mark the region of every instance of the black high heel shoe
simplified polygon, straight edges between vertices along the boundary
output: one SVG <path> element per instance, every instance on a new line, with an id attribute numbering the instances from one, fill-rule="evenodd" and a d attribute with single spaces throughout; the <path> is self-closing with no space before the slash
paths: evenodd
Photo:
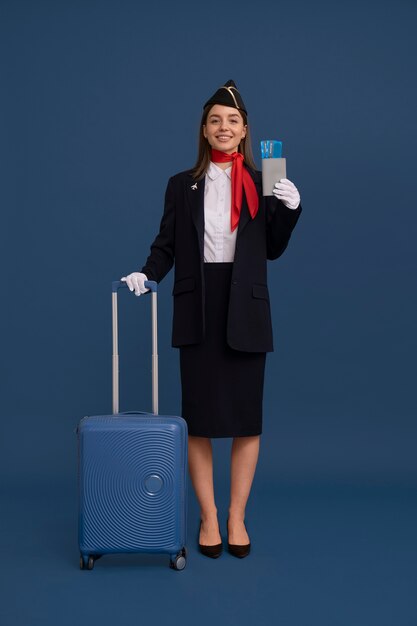
<path id="1" fill-rule="evenodd" d="M 229 544 L 229 534 L 228 525 L 229 519 L 227 519 L 227 541 L 228 549 L 229 553 L 238 558 L 243 558 L 249 555 L 251 547 L 251 543 L 246 544 L 242 545 L 236 544 Z"/>
<path id="2" fill-rule="evenodd" d="M 211 558 L 218 558 L 222 554 L 223 548 L 223 542 L 213 545 L 203 545 L 199 543 L 198 544 L 200 552 L 204 555 Z M 200 519 L 199 534 L 200 535 L 201 526 L 202 522 Z M 219 529 L 219 535 L 220 533 L 220 527 Z"/>

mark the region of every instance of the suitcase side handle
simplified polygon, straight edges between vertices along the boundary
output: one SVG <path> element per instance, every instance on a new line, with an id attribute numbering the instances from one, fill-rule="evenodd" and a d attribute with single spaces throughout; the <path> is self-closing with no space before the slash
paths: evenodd
<path id="1" fill-rule="evenodd" d="M 112 360 L 113 414 L 119 413 L 119 365 L 118 342 L 118 290 L 127 286 L 126 281 L 112 281 L 112 330 L 113 352 Z M 158 357 L 157 332 L 157 283 L 154 281 L 145 281 L 145 287 L 151 291 L 152 304 L 151 308 L 152 320 L 152 410 L 153 414 L 158 415 Z"/>

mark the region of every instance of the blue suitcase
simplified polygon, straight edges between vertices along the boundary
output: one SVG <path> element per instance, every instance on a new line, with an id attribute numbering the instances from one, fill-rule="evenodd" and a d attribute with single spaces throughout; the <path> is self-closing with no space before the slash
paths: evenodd
<path id="1" fill-rule="evenodd" d="M 78 426 L 79 468 L 79 531 L 80 569 L 93 570 L 95 560 L 106 554 L 151 552 L 170 554 L 170 567 L 181 571 L 186 565 L 186 520 L 187 424 L 181 417 L 158 416 L 157 296 L 157 284 L 150 280 L 145 285 L 152 291 L 152 414 L 137 412 L 119 413 L 119 400 L 117 296 L 118 289 L 127 285 L 124 281 L 114 281 L 112 287 L 113 338 L 113 415 L 83 417 Z"/>

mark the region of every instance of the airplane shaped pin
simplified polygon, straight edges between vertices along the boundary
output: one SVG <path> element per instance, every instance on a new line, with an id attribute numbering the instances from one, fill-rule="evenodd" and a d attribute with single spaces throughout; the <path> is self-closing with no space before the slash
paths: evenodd
<path id="1" fill-rule="evenodd" d="M 195 184 L 191 186 L 192 191 L 193 190 L 197 190 L 197 183 L 195 183 Z"/>

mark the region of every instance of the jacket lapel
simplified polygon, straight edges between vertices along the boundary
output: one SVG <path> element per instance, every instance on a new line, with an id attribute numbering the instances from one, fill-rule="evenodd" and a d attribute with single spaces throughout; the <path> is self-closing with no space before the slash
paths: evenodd
<path id="1" fill-rule="evenodd" d="M 204 257 L 204 198 L 205 178 L 204 178 L 196 182 L 191 176 L 187 185 L 187 196 L 190 207 L 191 216 L 197 232 L 201 259 Z"/>

